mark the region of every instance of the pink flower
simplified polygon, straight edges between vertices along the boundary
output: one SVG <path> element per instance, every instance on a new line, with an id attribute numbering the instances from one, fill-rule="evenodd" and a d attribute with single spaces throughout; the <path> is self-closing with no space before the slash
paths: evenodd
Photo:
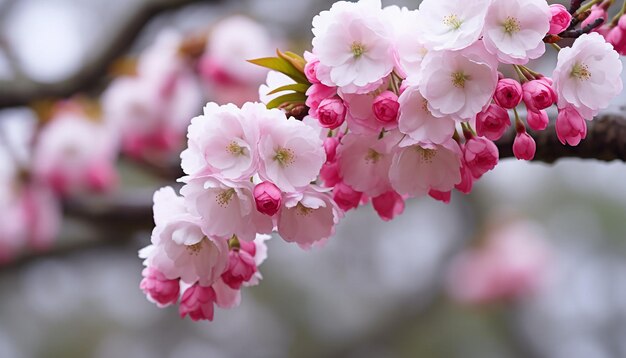
<path id="1" fill-rule="evenodd" d="M 556 121 L 556 129 L 558 138 L 562 144 L 568 144 L 571 146 L 577 146 L 581 140 L 585 138 L 587 133 L 587 127 L 584 118 L 572 107 L 565 107 L 567 108 L 560 109 Z"/>
<path id="2" fill-rule="evenodd" d="M 518 160 L 531 160 L 534 158 L 536 150 L 536 144 L 533 138 L 525 131 L 521 132 L 518 132 L 514 141 L 513 148 L 513 152 L 515 156 Z"/>
<path id="3" fill-rule="evenodd" d="M 428 194 L 434 199 L 442 202 L 446 204 L 449 204 L 451 200 L 451 191 L 447 191 L 445 192 L 434 190 L 430 190 Z"/>
<path id="4" fill-rule="evenodd" d="M 626 54 L 626 34 L 623 28 L 619 26 L 614 26 L 608 33 L 605 37 L 608 43 L 610 43 L 617 52 L 621 55 Z"/>
<path id="5" fill-rule="evenodd" d="M 534 80 L 527 82 L 522 85 L 523 91 L 523 99 L 527 107 L 531 110 L 537 111 L 545 109 L 557 102 L 558 97 L 548 81 L 544 79 L 537 80 Z"/>
<path id="6" fill-rule="evenodd" d="M 310 109 L 310 113 L 317 118 L 317 112 L 321 102 L 327 99 L 335 97 L 337 93 L 337 88 L 333 87 L 329 87 L 320 83 L 318 83 L 310 86 L 306 93 L 307 98 L 305 103 Z"/>
<path id="7" fill-rule="evenodd" d="M 506 130 L 510 127 L 511 123 L 509 115 L 506 109 L 503 108 L 496 104 L 490 104 L 487 108 L 478 114 L 476 120 L 476 131 L 479 136 L 483 136 L 494 141 L 500 139 Z"/>
<path id="8" fill-rule="evenodd" d="M 320 125 L 325 128 L 331 129 L 335 129 L 342 125 L 345 119 L 346 115 L 346 108 L 343 102 L 339 97 L 336 96 L 332 98 L 327 98 L 321 101 L 315 115 L 319 121 Z"/>
<path id="9" fill-rule="evenodd" d="M 221 277 L 224 283 L 234 290 L 239 290 L 243 283 L 249 281 L 253 277 L 257 270 L 256 264 L 254 259 L 255 249 L 254 243 L 248 243 L 242 242 L 242 247 L 239 249 L 234 249 L 229 252 L 229 263 L 228 267 Z M 246 249 L 250 250 L 252 252 L 248 252 Z"/>
<path id="10" fill-rule="evenodd" d="M 572 17 L 568 10 L 563 5 L 559 4 L 551 4 L 550 7 L 551 16 L 549 34 L 558 34 L 566 30 L 569 26 L 571 22 Z"/>
<path id="11" fill-rule="evenodd" d="M 464 159 L 474 178 L 479 178 L 488 171 L 494 169 L 498 162 L 499 156 L 498 149 L 493 141 L 480 137 L 474 137 L 467 141 L 464 147 Z"/>
<path id="12" fill-rule="evenodd" d="M 400 131 L 416 141 L 440 144 L 445 142 L 451 138 L 455 129 L 455 121 L 449 116 L 437 117 L 432 114 L 428 107 L 428 102 L 421 94 L 417 86 L 408 86 L 399 97 L 400 113 L 398 122 Z M 409 78 L 406 82 L 412 82 L 413 78 Z"/>
<path id="13" fill-rule="evenodd" d="M 346 211 L 357 208 L 359 206 L 363 193 L 356 191 L 345 183 L 341 182 L 334 186 L 333 191 L 333 199 L 342 210 Z"/>
<path id="14" fill-rule="evenodd" d="M 217 299 L 215 290 L 211 287 L 205 287 L 196 283 L 185 290 L 181 299 L 179 310 L 180 317 L 183 318 L 188 315 L 193 321 L 204 320 L 212 321 L 214 316 L 214 304 Z"/>
<path id="15" fill-rule="evenodd" d="M 522 86 L 518 81 L 508 78 L 503 78 L 498 81 L 495 92 L 494 97 L 494 101 L 500 106 L 506 109 L 512 109 L 516 107 L 521 102 L 523 93 Z"/>
<path id="16" fill-rule="evenodd" d="M 455 188 L 460 192 L 467 194 L 471 192 L 475 179 L 473 176 L 471 171 L 465 162 L 465 160 L 462 160 L 461 173 L 461 182 L 455 185 Z"/>
<path id="17" fill-rule="evenodd" d="M 374 114 L 378 120 L 384 123 L 391 123 L 397 120 L 400 105 L 398 102 L 398 96 L 392 92 L 387 90 L 378 95 L 375 99 L 372 105 L 372 110 Z"/>
<path id="18" fill-rule="evenodd" d="M 339 170 L 339 162 L 335 161 L 336 162 L 329 162 L 324 164 L 321 169 L 319 174 L 320 178 L 323 182 L 325 187 L 331 188 L 338 184 L 342 179 Z"/>
<path id="19" fill-rule="evenodd" d="M 403 197 L 395 191 L 391 190 L 372 199 L 372 204 L 375 210 L 381 219 L 385 221 L 390 221 L 396 216 L 402 214 L 405 208 L 405 202 Z"/>
<path id="20" fill-rule="evenodd" d="M 339 208 L 328 192 L 314 186 L 310 186 L 301 193 L 294 194 L 287 197 L 281 210 L 278 220 L 278 233 L 286 242 L 294 242 L 303 248 L 309 248 L 317 242 L 323 241 L 333 235 L 335 227 L 341 216 Z"/>
<path id="21" fill-rule="evenodd" d="M 389 173 L 389 177 L 394 190 L 401 194 L 415 197 L 425 195 L 431 190 L 448 191 L 461 181 L 460 170 L 460 162 L 461 154 L 458 144 L 451 138 L 449 141 L 441 145 L 415 143 L 408 141 L 401 144 L 406 146 L 400 149 L 394 157 Z"/>
<path id="22" fill-rule="evenodd" d="M 535 111 L 530 109 L 527 112 L 527 122 L 530 128 L 537 131 L 545 130 L 549 123 L 549 118 L 547 112 L 544 110 Z"/>
<path id="23" fill-rule="evenodd" d="M 255 200 L 257 210 L 262 213 L 271 216 L 275 215 L 278 211 L 281 205 L 282 201 L 282 194 L 280 190 L 272 183 L 267 181 L 256 185 L 254 189 L 253 193 Z"/>
<path id="24" fill-rule="evenodd" d="M 373 89 L 371 93 L 359 94 L 345 93 L 341 91 L 339 93 L 347 108 L 347 114 L 346 119 L 349 130 L 356 134 L 379 134 L 382 129 L 391 130 L 397 127 L 397 122 L 385 123 L 378 120 L 372 108 L 377 93 L 387 88 L 389 83 L 385 82 L 381 85 Z"/>
<path id="25" fill-rule="evenodd" d="M 332 162 L 334 162 L 336 158 L 337 147 L 339 146 L 340 142 L 340 138 L 338 137 L 328 137 L 324 139 L 324 148 L 326 153 L 327 163 Z"/>
<path id="26" fill-rule="evenodd" d="M 180 289 L 179 279 L 167 279 L 161 272 L 154 268 L 150 267 L 146 267 L 142 272 L 143 278 L 140 284 L 140 287 L 147 296 L 149 300 L 155 303 L 160 307 L 165 307 L 171 304 L 174 304 L 178 301 Z"/>
<path id="27" fill-rule="evenodd" d="M 314 55 L 309 53 L 313 58 L 312 60 L 308 61 L 307 62 L 304 69 L 305 74 L 310 83 L 314 84 L 319 83 L 319 79 L 317 77 L 317 68 L 320 62 Z"/>

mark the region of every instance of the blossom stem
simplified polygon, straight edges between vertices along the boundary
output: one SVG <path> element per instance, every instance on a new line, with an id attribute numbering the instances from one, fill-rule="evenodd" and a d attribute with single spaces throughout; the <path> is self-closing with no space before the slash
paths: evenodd
<path id="1" fill-rule="evenodd" d="M 576 13 L 576 15 L 583 13 L 588 10 L 591 9 L 592 6 L 603 1 L 604 0 L 591 0 L 590 2 L 580 7 Z"/>
<path id="2" fill-rule="evenodd" d="M 550 44 L 557 52 L 561 50 L 561 48 L 558 44 L 554 43 L 550 43 Z"/>
<path id="3" fill-rule="evenodd" d="M 515 122 L 516 132 L 518 133 L 522 133 L 526 131 L 525 126 L 523 122 L 520 118 L 520 117 L 516 108 L 513 108 L 514 113 L 515 117 Z"/>
<path id="4" fill-rule="evenodd" d="M 513 65 L 513 67 L 518 75 L 519 78 L 521 83 L 527 82 L 528 80 L 528 79 L 524 74 L 518 65 Z"/>
<path id="5" fill-rule="evenodd" d="M 616 26 L 619 20 L 626 12 L 626 0 L 624 0 L 622 4 L 622 6 L 620 10 L 612 19 L 610 23 L 610 27 L 612 28 Z"/>

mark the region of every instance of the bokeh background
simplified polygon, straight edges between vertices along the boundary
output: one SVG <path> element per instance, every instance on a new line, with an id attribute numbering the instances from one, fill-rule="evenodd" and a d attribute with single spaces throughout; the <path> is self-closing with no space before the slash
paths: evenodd
<path id="1" fill-rule="evenodd" d="M 142 266 L 136 251 L 149 242 L 151 214 L 144 209 L 155 189 L 170 182 L 134 162 L 119 160 L 120 185 L 117 191 L 68 205 L 59 237 L 50 250 L 22 252 L 0 268 L 0 358 L 57 357 L 177 357 L 425 357 L 460 358 L 519 357 L 594 358 L 626 357 L 626 165 L 564 158 L 555 164 L 529 163 L 507 159 L 480 181 L 470 196 L 454 195 L 449 206 L 428 198 L 408 201 L 404 215 L 384 224 L 370 206 L 349 213 L 328 245 L 306 252 L 277 238 L 269 242 L 269 260 L 260 268 L 264 278 L 259 286 L 244 290 L 241 308 L 217 311 L 214 323 L 180 320 L 176 308 L 157 309 L 138 288 Z M 47 98 L 59 88 L 70 88 L 84 75 L 92 80 L 82 91 L 95 98 L 105 88 L 111 76 L 91 71 L 111 51 L 134 56 L 150 45 L 164 28 L 176 28 L 183 34 L 207 28 L 229 15 L 247 15 L 262 25 L 284 49 L 304 50 L 311 39 L 310 23 L 313 16 L 331 5 L 332 1 L 306 0 L 189 1 L 175 0 L 0 0 L 0 101 L 33 88 Z M 511 222 L 530 226 L 549 249 L 549 268 L 542 271 L 541 284 L 531 293 L 512 301 L 475 305 L 450 298 L 450 266 L 459 253 L 481 244 L 497 227 Z M 26 121 L 35 114 L 24 105 L 0 110 L 0 129 L 16 137 L 8 122 Z M 122 203 L 127 220 L 119 221 L 120 213 L 110 212 L 111 202 Z M 383 1 L 415 8 L 420 1 Z M 618 112 L 626 100 L 622 95 L 610 111 Z M 550 69 L 550 63 L 539 63 L 537 69 Z"/>

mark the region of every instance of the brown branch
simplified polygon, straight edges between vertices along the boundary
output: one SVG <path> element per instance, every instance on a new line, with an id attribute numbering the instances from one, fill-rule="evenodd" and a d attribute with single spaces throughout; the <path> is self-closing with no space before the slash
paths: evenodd
<path id="1" fill-rule="evenodd" d="M 0 108 L 28 105 L 35 100 L 47 98 L 66 98 L 79 92 L 88 90 L 97 86 L 104 77 L 111 63 L 126 52 L 130 47 L 142 28 L 153 18 L 163 12 L 176 9 L 186 5 L 198 2 L 217 2 L 221 0 L 163 0 L 159 1 L 146 1 L 141 5 L 134 8 L 126 14 L 126 19 L 121 21 L 121 25 L 111 29 L 112 35 L 105 41 L 93 46 L 90 57 L 84 66 L 68 79 L 53 83 L 43 83 L 23 78 L 7 81 L 0 81 Z"/>
<path id="2" fill-rule="evenodd" d="M 626 161 L 626 117 L 616 114 L 606 114 L 598 117 L 591 122 L 587 122 L 588 126 L 587 137 L 576 147 L 567 146 L 560 143 L 554 125 L 549 126 L 545 131 L 537 132 L 528 131 L 536 141 L 537 149 L 534 161 L 552 163 L 562 158 L 570 158 L 593 159 L 603 161 L 610 161 L 617 160 Z M 514 157 L 512 147 L 515 136 L 515 131 L 509 131 L 503 138 L 496 142 L 501 158 Z"/>

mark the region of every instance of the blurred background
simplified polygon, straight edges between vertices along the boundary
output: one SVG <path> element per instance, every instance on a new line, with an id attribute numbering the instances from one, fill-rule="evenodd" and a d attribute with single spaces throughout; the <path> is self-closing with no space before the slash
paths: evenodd
<path id="1" fill-rule="evenodd" d="M 306 252 L 277 238 L 269 242 L 269 259 L 261 266 L 262 284 L 244 291 L 240 308 L 216 311 L 214 323 L 180 319 L 176 308 L 157 309 L 139 289 L 142 265 L 136 251 L 149 243 L 152 226 L 151 200 L 153 191 L 180 176 L 177 155 L 183 145 L 186 126 L 208 100 L 240 103 L 258 98 L 258 86 L 265 82 L 265 73 L 242 60 L 271 55 L 277 47 L 301 52 L 310 46 L 312 17 L 333 3 L 325 0 L 249 0 L 227 1 L 161 0 L 0 0 L 0 213 L 0 358 L 56 357 L 451 357 L 475 358 L 504 357 L 597 358 L 626 357 L 626 165 L 564 158 L 555 164 L 527 163 L 508 158 L 479 182 L 470 196 L 454 194 L 449 205 L 427 198 L 408 201 L 404 214 L 391 222 L 382 222 L 370 206 L 349 213 L 327 245 Z M 415 9 L 420 1 L 382 1 L 386 5 L 395 4 Z M 536 63 L 534 69 L 549 71 L 554 62 Z M 622 95 L 610 110 L 617 113 L 626 100 Z"/>

